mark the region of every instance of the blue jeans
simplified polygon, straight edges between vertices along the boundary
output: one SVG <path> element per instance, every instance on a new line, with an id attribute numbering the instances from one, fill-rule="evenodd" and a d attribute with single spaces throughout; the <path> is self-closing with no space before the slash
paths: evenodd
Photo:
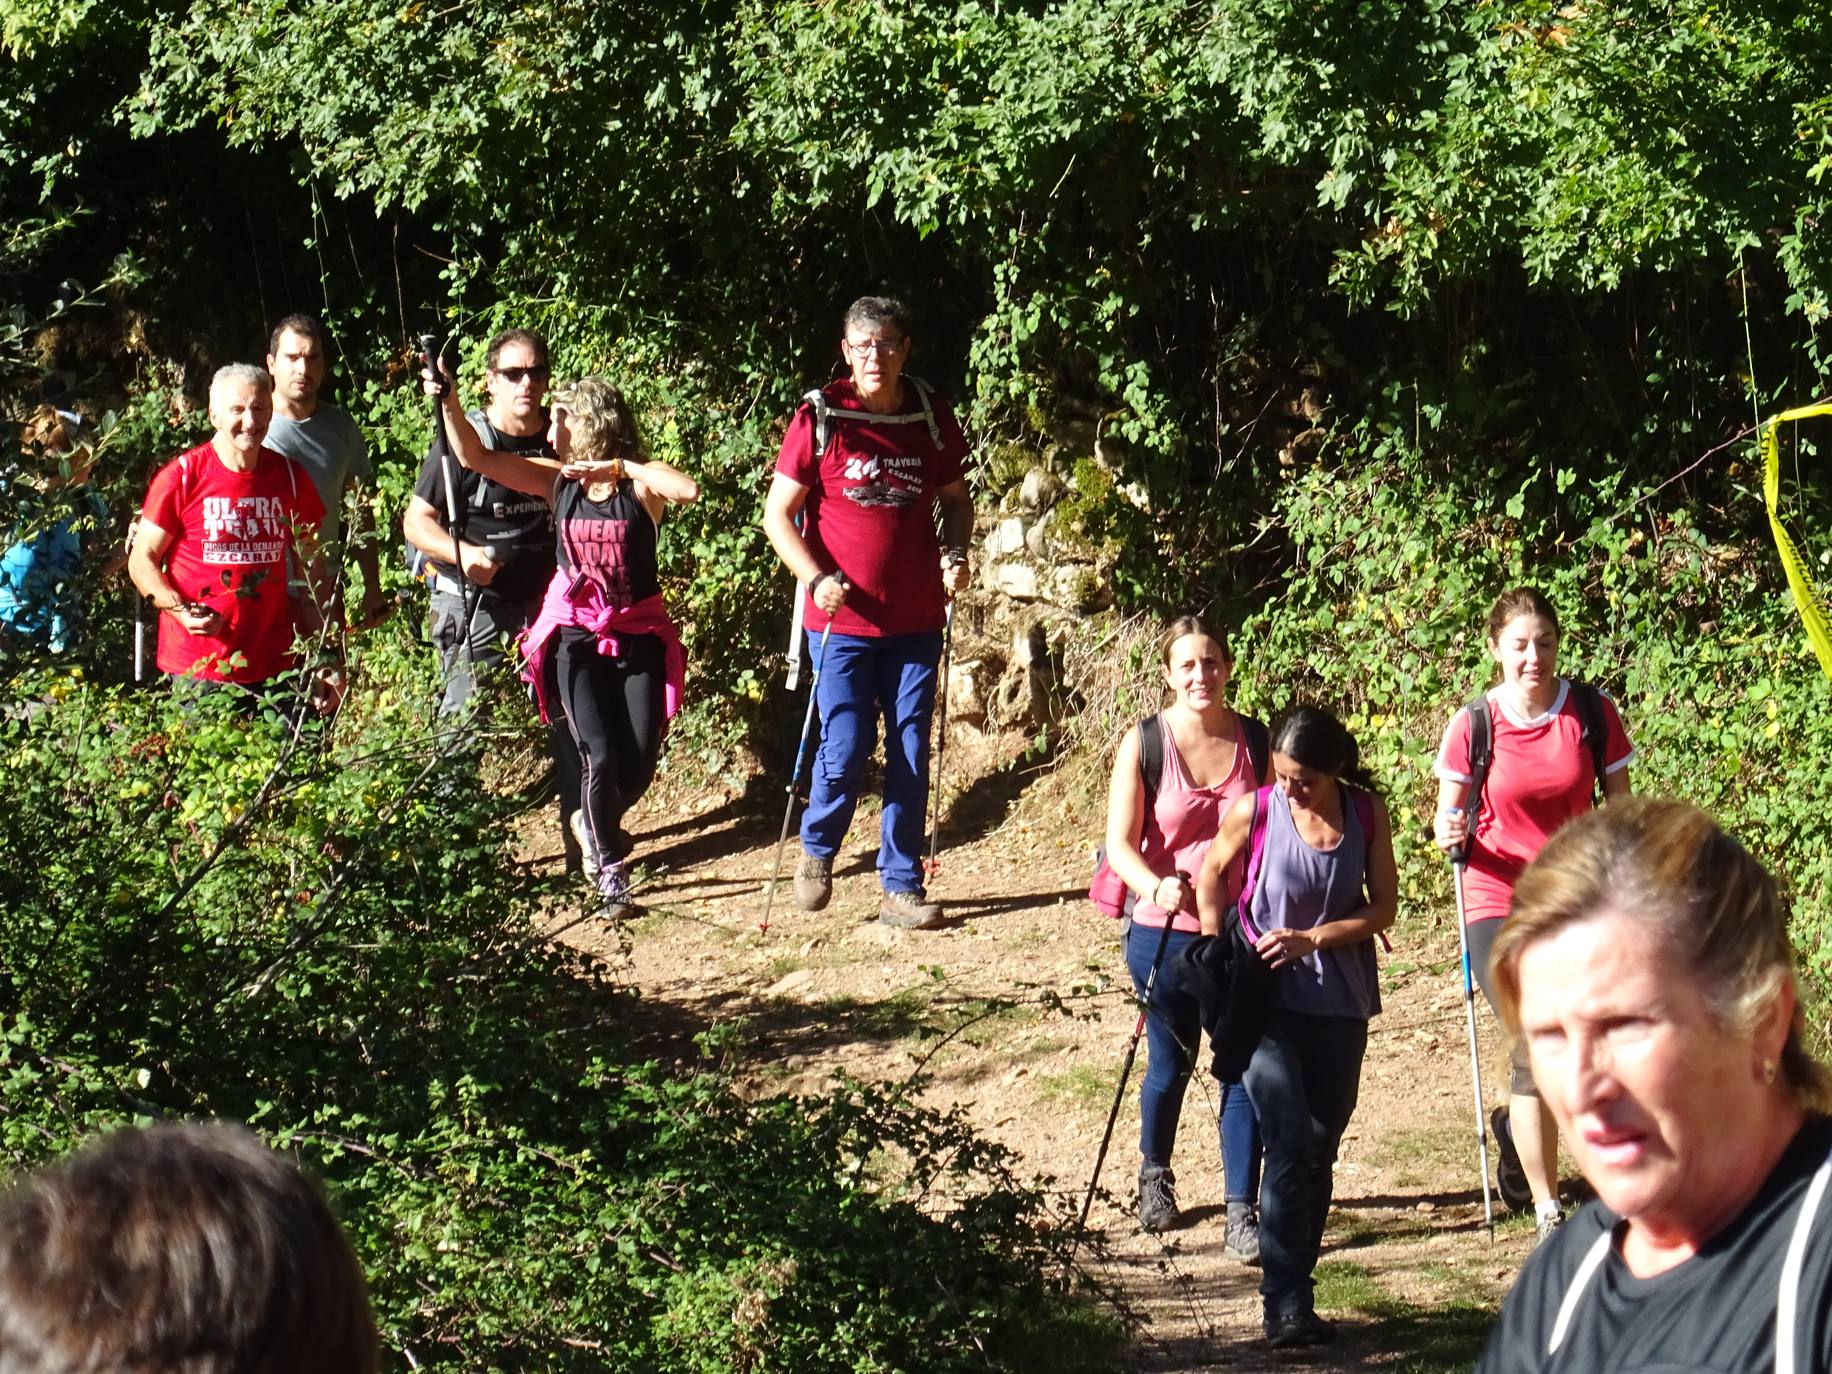
<path id="1" fill-rule="evenodd" d="M 1313 1016 L 1272 1009 L 1243 1080 L 1258 1113 L 1265 1150 L 1259 1234 L 1263 1275 L 1260 1287 L 1268 1319 L 1313 1310 L 1313 1272 L 1333 1192 L 1333 1168 L 1340 1140 L 1357 1102 L 1360 1070 L 1367 1039 L 1367 1022 L 1355 1018 Z"/>
<path id="2" fill-rule="evenodd" d="M 886 723 L 881 844 L 876 865 L 885 892 L 919 892 L 923 890 L 922 857 L 928 797 L 929 729 L 935 698 L 941 632 L 878 637 L 830 634 L 823 656 L 819 634 L 808 633 L 810 658 L 820 668 L 816 694 L 822 733 L 800 831 L 803 851 L 829 861 L 837 852 L 853 816 L 864 771 L 877 742 L 877 723 L 881 712 Z"/>
<path id="3" fill-rule="evenodd" d="M 1200 1015 L 1196 998 L 1182 988 L 1176 975 L 1176 955 L 1197 937 L 1192 933 L 1172 930 L 1152 993 L 1146 1021 L 1148 1059 L 1140 1093 L 1141 1155 L 1146 1162 L 1164 1166 L 1170 1165 L 1182 1105 L 1200 1041 Z M 1259 1193 L 1260 1137 L 1252 1100 L 1242 1085 L 1219 1084 L 1221 1103 L 1219 1128 L 1226 1201 L 1243 1203 L 1255 1201 Z M 1136 989 L 1142 997 L 1163 929 L 1129 925 L 1125 941 L 1125 958 Z"/>

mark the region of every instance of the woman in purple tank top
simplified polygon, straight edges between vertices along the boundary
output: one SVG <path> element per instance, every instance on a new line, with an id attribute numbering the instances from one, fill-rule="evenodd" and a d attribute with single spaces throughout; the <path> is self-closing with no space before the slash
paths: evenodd
<path id="1" fill-rule="evenodd" d="M 1300 706 L 1285 717 L 1272 734 L 1273 785 L 1232 806 L 1206 859 L 1211 868 L 1230 865 L 1245 855 L 1254 869 L 1241 930 L 1268 969 L 1267 1010 L 1243 1080 L 1260 1122 L 1264 1151 L 1259 1232 L 1265 1336 L 1276 1348 L 1317 1344 L 1333 1339 L 1335 1329 L 1315 1313 L 1312 1278 L 1329 1209 L 1337 1148 L 1356 1103 L 1369 1018 L 1381 1009 L 1373 940 L 1395 920 L 1397 881 L 1388 814 L 1360 767 L 1358 746 L 1342 724 L 1325 711 Z M 1223 907 L 1206 899 L 1201 906 L 1203 933 L 1222 934 Z"/>

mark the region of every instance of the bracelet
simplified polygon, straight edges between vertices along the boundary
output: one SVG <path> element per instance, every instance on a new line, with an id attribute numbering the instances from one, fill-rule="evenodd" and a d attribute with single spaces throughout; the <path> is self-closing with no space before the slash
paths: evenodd
<path id="1" fill-rule="evenodd" d="M 809 583 L 808 588 L 809 595 L 812 597 L 816 592 L 822 583 L 832 578 L 834 574 L 830 572 L 823 572 L 818 575 Z"/>

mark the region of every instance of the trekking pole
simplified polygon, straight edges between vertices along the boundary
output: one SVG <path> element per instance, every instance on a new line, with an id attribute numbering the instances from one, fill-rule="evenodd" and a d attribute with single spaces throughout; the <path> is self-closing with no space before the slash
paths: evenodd
<path id="1" fill-rule="evenodd" d="M 950 596 L 946 610 L 939 674 L 940 703 L 935 761 L 930 773 L 929 850 L 924 866 L 925 879 L 932 879 L 938 870 L 940 780 L 946 747 L 948 694 L 954 603 Z"/>
<path id="2" fill-rule="evenodd" d="M 824 664 L 824 658 L 832 625 L 830 617 L 828 625 L 824 627 L 813 658 L 807 708 L 802 726 L 791 777 L 788 786 L 784 818 L 769 883 L 766 889 L 766 909 L 759 927 L 761 933 L 767 934 L 776 888 L 779 881 L 781 864 L 791 824 L 806 753 L 810 728 L 816 717 L 818 687 Z"/>
<path id="3" fill-rule="evenodd" d="M 1094 1196 L 1110 1143 L 1140 1039 L 1145 1029 L 1151 998 L 1175 921 L 1175 912 L 1168 912 L 1159 939 L 1143 992 L 1139 999 L 1139 1010 L 1122 1065 L 1122 1071 L 1110 1109 L 1092 1173 L 1081 1209 L 1078 1224 L 1078 1232 L 1086 1227 Z M 1189 876 L 1179 871 L 1176 876 L 1187 887 L 1192 886 Z"/>
<path id="4" fill-rule="evenodd" d="M 1450 851 L 1456 900 L 1457 921 L 1463 978 L 1463 987 L 1472 1077 L 1475 1122 L 1482 1184 L 1485 1225 L 1492 1243 L 1494 1236 L 1494 1223 L 1490 1187 L 1486 1132 L 1483 1118 L 1484 1096 L 1482 1087 L 1474 1001 L 1474 986 L 1465 919 L 1464 874 L 1467 857 L 1467 841 Z"/>

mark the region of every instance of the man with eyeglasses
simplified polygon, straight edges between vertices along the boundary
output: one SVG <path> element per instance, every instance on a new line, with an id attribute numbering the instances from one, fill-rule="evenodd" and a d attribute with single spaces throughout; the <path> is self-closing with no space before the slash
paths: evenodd
<path id="1" fill-rule="evenodd" d="M 765 508 L 764 529 L 779 556 L 806 589 L 806 623 L 812 655 L 824 630 L 830 629 L 816 687 L 822 733 L 800 835 L 803 852 L 793 885 L 801 909 L 820 911 L 831 897 L 832 863 L 850 824 L 882 714 L 886 738 L 880 849 L 881 923 L 905 929 L 930 929 L 942 924 L 942 909 L 926 895 L 921 861 L 929 790 L 929 739 L 947 598 L 967 587 L 974 508 L 964 480 L 965 438 L 947 400 L 904 369 L 912 348 L 908 309 L 892 297 L 863 297 L 844 316 L 841 351 L 850 374 L 808 395 L 783 438 Z"/>
<path id="2" fill-rule="evenodd" d="M 551 510 L 545 500 L 518 492 L 452 463 L 459 486 L 452 502 L 460 512 L 458 551 L 464 578 L 453 568 L 454 540 L 448 520 L 447 466 L 431 451 L 424 462 L 403 521 L 403 534 L 424 559 L 421 575 L 429 585 L 432 634 L 440 651 L 446 684 L 439 711 L 445 716 L 463 709 L 477 688 L 476 676 L 503 663 L 510 642 L 536 615 L 555 567 L 555 536 Z M 519 328 L 502 331 L 491 340 L 487 350 L 486 406 L 465 416 L 487 449 L 558 461 L 548 439 L 549 420 L 544 401 L 550 378 L 548 346 L 538 333 Z M 562 724 L 551 729 L 563 822 L 580 806 L 578 751 Z M 562 824 L 569 869 L 581 862 L 570 824 Z M 471 604 L 466 626 L 465 584 L 469 583 Z"/>

